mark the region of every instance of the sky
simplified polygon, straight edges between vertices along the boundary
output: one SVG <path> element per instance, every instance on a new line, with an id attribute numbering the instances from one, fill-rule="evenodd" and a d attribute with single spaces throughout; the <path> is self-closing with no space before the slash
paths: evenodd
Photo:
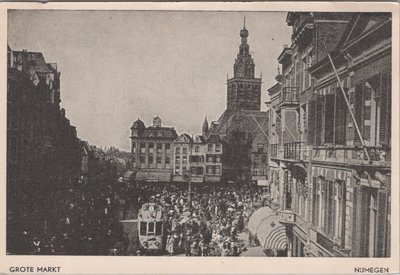
<path id="1" fill-rule="evenodd" d="M 123 150 L 130 150 L 130 128 L 133 122 L 139 118 L 147 125 L 151 125 L 153 116 L 160 115 L 164 126 L 173 126 L 179 133 L 199 134 L 205 117 L 210 121 L 217 120 L 226 107 L 226 79 L 233 76 L 233 66 L 240 44 L 239 32 L 243 27 L 243 18 L 246 17 L 246 28 L 249 32 L 248 42 L 256 67 L 256 77 L 262 76 L 262 102 L 267 101 L 267 89 L 275 84 L 278 64 L 277 59 L 282 50 L 284 44 L 290 44 L 291 29 L 285 24 L 286 13 L 276 12 L 140 11 L 89 11 L 15 10 L 8 13 L 8 43 L 12 50 L 25 50 L 43 53 L 47 63 L 57 63 L 61 76 L 61 106 L 66 109 L 66 115 L 77 129 L 79 138 L 86 140 L 97 146 L 115 146 Z"/>

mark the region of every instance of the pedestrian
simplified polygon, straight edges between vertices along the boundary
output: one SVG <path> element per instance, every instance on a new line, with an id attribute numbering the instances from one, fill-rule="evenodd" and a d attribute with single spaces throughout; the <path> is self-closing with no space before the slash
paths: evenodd
<path id="1" fill-rule="evenodd" d="M 170 235 L 168 235 L 167 240 L 167 250 L 170 256 L 172 256 L 174 253 L 174 245 L 175 239 Z"/>

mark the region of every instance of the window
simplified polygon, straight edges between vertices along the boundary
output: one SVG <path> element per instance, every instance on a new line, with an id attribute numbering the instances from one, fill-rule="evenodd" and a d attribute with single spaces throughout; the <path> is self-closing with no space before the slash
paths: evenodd
<path id="1" fill-rule="evenodd" d="M 258 152 L 261 153 L 263 152 L 264 148 L 264 144 L 262 143 L 258 143 Z"/>
<path id="2" fill-rule="evenodd" d="M 267 163 L 267 157 L 268 156 L 264 155 L 262 157 L 262 163 L 265 164 Z"/>
<path id="3" fill-rule="evenodd" d="M 334 117 L 335 111 L 334 113 L 335 103 L 335 96 L 334 94 L 330 94 L 325 96 L 325 137 L 324 142 L 327 143 L 333 143 L 334 131 Z"/>
<path id="4" fill-rule="evenodd" d="M 254 163 L 257 163 L 257 165 L 260 161 L 260 156 L 258 155 L 254 155 Z"/>
<path id="5" fill-rule="evenodd" d="M 195 146 L 195 152 L 199 152 L 200 150 L 200 146 Z"/>
<path id="6" fill-rule="evenodd" d="M 216 160 L 215 161 L 216 163 L 220 163 L 221 161 L 221 157 L 220 156 L 216 156 Z"/>
<path id="7" fill-rule="evenodd" d="M 180 156 L 176 156 L 175 161 L 176 164 L 180 164 Z"/>
<path id="8" fill-rule="evenodd" d="M 161 164 L 162 163 L 162 159 L 161 156 L 157 156 L 157 164 Z"/>
<path id="9" fill-rule="evenodd" d="M 144 236 L 147 235 L 147 222 L 140 222 L 140 235 Z"/>
<path id="10" fill-rule="evenodd" d="M 351 98 L 354 103 L 354 113 L 358 125 L 362 134 L 363 138 L 367 143 L 367 145 L 390 144 L 391 118 L 391 92 L 390 73 L 386 72 L 386 73 L 376 75 L 356 85 L 355 93 L 351 94 L 352 98 Z M 355 127 L 354 128 L 355 141 L 359 141 L 359 139 Z"/>
<path id="11" fill-rule="evenodd" d="M 145 162 L 145 157 L 144 156 L 140 156 L 140 161 L 143 165 Z"/>
<path id="12" fill-rule="evenodd" d="M 343 94 L 340 90 L 340 88 L 339 88 L 336 93 L 336 97 L 335 122 L 335 144 L 339 144 L 344 145 L 346 144 L 346 124 L 347 108 L 345 100 Z"/>
<path id="13" fill-rule="evenodd" d="M 320 195 L 320 191 L 318 182 L 316 177 L 313 177 L 313 185 L 312 189 L 313 201 L 313 210 L 312 215 L 313 213 L 312 222 L 312 223 L 314 227 L 318 227 L 319 223 L 319 209 Z"/>
<path id="14" fill-rule="evenodd" d="M 185 154 L 182 158 L 182 163 L 186 164 L 187 162 L 187 157 Z"/>
<path id="15" fill-rule="evenodd" d="M 157 153 L 161 153 L 162 151 L 162 143 L 157 143 Z"/>
<path id="16" fill-rule="evenodd" d="M 151 236 L 155 234 L 155 223 L 153 222 L 148 222 L 148 232 L 147 232 L 148 234 L 146 235 Z"/>
<path id="17" fill-rule="evenodd" d="M 215 152 L 216 151 L 217 152 L 221 152 L 221 144 L 216 144 Z"/>
<path id="18" fill-rule="evenodd" d="M 188 167 L 184 166 L 182 167 L 182 171 L 186 171 L 188 169 L 186 168 Z"/>
<path id="19" fill-rule="evenodd" d="M 170 156 L 166 156 L 165 160 L 165 164 L 170 164 Z"/>
<path id="20" fill-rule="evenodd" d="M 135 156 L 132 158 L 132 162 L 135 163 L 136 163 L 136 156 Z"/>
<path id="21" fill-rule="evenodd" d="M 176 147 L 175 149 L 175 153 L 178 154 L 180 154 L 180 147 Z"/>
<path id="22" fill-rule="evenodd" d="M 141 153 L 145 153 L 145 143 L 141 142 L 143 143 L 140 143 Z"/>
<path id="23" fill-rule="evenodd" d="M 176 174 L 180 174 L 180 166 L 176 166 L 175 168 L 175 172 Z"/>
<path id="24" fill-rule="evenodd" d="M 211 155 L 207 155 L 207 162 L 211 163 L 212 161 L 213 163 L 213 156 Z"/>
<path id="25" fill-rule="evenodd" d="M 213 174 L 213 166 L 207 166 L 206 168 L 207 174 Z"/>
<path id="26" fill-rule="evenodd" d="M 153 156 L 149 156 L 148 159 L 148 163 L 151 164 L 153 163 Z"/>
<path id="27" fill-rule="evenodd" d="M 162 222 L 156 222 L 156 236 L 161 236 L 162 234 Z"/>
<path id="28" fill-rule="evenodd" d="M 187 154 L 187 147 L 183 147 L 183 154 Z"/>
<path id="29" fill-rule="evenodd" d="M 149 149 L 149 153 L 153 153 L 154 149 L 154 143 L 149 143 L 148 145 Z"/>
<path id="30" fill-rule="evenodd" d="M 132 146 L 132 153 L 136 153 L 137 152 L 136 143 L 133 143 Z"/>
<path id="31" fill-rule="evenodd" d="M 357 234 L 358 246 L 355 250 L 355 257 L 387 257 L 390 252 L 387 246 L 387 239 L 389 232 L 389 228 L 390 224 L 388 220 L 388 200 L 389 202 L 388 191 L 380 190 L 363 186 L 359 186 L 355 188 L 353 200 L 355 206 L 353 210 L 355 221 L 354 223 L 353 234 Z"/>
<path id="32" fill-rule="evenodd" d="M 213 144 L 208 144 L 208 152 L 212 152 L 213 150 Z"/>
<path id="33" fill-rule="evenodd" d="M 170 150 L 170 143 L 166 143 L 165 146 L 166 150 Z"/>
<path id="34" fill-rule="evenodd" d="M 215 174 L 219 175 L 220 173 L 220 166 L 216 166 L 215 169 Z"/>

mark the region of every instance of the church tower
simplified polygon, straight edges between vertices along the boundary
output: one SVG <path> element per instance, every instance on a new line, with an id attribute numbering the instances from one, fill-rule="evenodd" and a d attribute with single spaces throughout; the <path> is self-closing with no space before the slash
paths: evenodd
<path id="1" fill-rule="evenodd" d="M 239 47 L 239 52 L 235 61 L 234 68 L 234 77 L 227 80 L 227 109 L 232 111 L 245 110 L 249 110 L 260 111 L 261 101 L 261 78 L 255 78 L 255 66 L 254 61 L 249 51 L 249 46 L 247 43 L 247 38 L 249 33 L 245 26 L 245 18 L 243 28 L 240 32 L 241 39 L 241 43 Z"/>
<path id="2" fill-rule="evenodd" d="M 208 123 L 207 118 L 206 116 L 202 126 L 202 135 L 205 137 L 207 137 L 209 128 L 209 124 Z"/>

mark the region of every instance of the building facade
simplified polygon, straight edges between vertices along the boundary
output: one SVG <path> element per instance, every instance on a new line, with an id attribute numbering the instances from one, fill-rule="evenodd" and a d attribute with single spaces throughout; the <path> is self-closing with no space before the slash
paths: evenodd
<path id="1" fill-rule="evenodd" d="M 180 182 L 185 181 L 183 174 L 188 172 L 190 169 L 190 158 L 193 144 L 193 140 L 191 136 L 185 133 L 183 133 L 176 138 L 174 142 L 174 164 L 173 181 Z"/>
<path id="2" fill-rule="evenodd" d="M 196 135 L 193 141 L 193 145 L 190 157 L 191 181 L 194 182 L 201 183 L 205 181 L 204 178 L 206 171 L 206 155 L 207 149 L 206 142 L 203 135 Z M 207 127 L 208 129 L 208 125 L 207 123 Z M 204 133 L 204 128 L 203 131 Z"/>
<path id="3" fill-rule="evenodd" d="M 60 74 L 55 63 L 47 63 L 41 52 L 14 51 L 8 46 L 7 105 L 7 251 L 19 254 L 18 239 L 23 231 L 36 232 L 50 232 L 56 227 L 60 206 L 59 201 L 65 199 L 65 189 L 79 182 L 81 171 L 81 149 L 76 130 L 65 115 L 65 110 L 60 108 Z"/>
<path id="4" fill-rule="evenodd" d="M 286 23 L 293 29 L 292 45 L 284 48 L 278 60 L 282 67 L 282 74 L 277 77 L 278 83 L 268 90 L 271 98 L 269 109 L 272 145 L 270 162 L 271 194 L 275 201 L 279 201 L 281 222 L 286 225 L 289 248 L 288 255 L 296 257 L 311 256 L 358 257 L 390 257 L 390 158 L 391 114 L 390 110 L 391 86 L 391 19 L 389 14 L 371 14 L 295 13 L 289 12 Z M 337 77 L 327 53 L 332 57 L 338 75 Z"/>
<path id="5" fill-rule="evenodd" d="M 146 127 L 143 122 L 139 119 L 134 122 L 131 128 L 131 142 L 132 164 L 133 168 L 136 173 L 136 180 L 139 182 L 170 182 L 171 180 L 174 166 L 174 141 L 178 136 L 174 128 L 172 127 L 163 127 L 161 124 L 161 120 L 158 116 L 153 119 L 153 125 Z"/>

